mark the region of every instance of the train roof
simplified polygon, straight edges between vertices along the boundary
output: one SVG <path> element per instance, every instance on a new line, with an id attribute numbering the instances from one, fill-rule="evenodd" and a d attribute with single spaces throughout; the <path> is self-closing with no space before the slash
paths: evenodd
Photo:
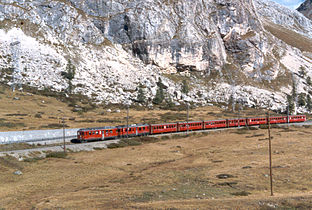
<path id="1" fill-rule="evenodd" d="M 175 122 L 171 122 L 173 123 L 161 123 L 155 124 L 151 124 L 151 126 L 156 126 L 165 125 L 178 124 Z"/>
<path id="2" fill-rule="evenodd" d="M 78 131 L 87 131 L 100 130 L 109 129 L 113 129 L 117 127 L 115 126 L 103 126 L 105 127 L 100 127 L 86 128 L 79 129 Z"/>
<path id="3" fill-rule="evenodd" d="M 127 125 L 119 125 L 117 126 L 108 126 L 100 127 L 84 128 L 77 130 L 80 131 L 89 131 L 98 130 L 113 129 L 118 128 L 116 129 L 123 128 L 127 128 L 127 126 Z M 130 124 L 132 125 L 128 125 L 128 126 L 129 128 L 134 127 L 150 126 L 147 124 Z"/>
<path id="4" fill-rule="evenodd" d="M 184 121 L 182 122 L 177 122 L 180 123 L 202 123 L 204 121 Z"/>
<path id="5" fill-rule="evenodd" d="M 212 120 L 205 120 L 204 122 L 218 121 L 226 121 L 226 119 L 216 119 Z"/>
<path id="6" fill-rule="evenodd" d="M 132 125 L 128 125 L 128 127 L 136 127 L 149 126 L 149 124 L 130 124 Z M 127 128 L 127 125 L 117 125 L 119 126 L 115 126 L 118 128 Z"/>

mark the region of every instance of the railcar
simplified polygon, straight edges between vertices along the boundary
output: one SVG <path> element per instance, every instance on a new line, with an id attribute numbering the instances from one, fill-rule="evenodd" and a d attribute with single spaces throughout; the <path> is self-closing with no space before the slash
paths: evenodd
<path id="1" fill-rule="evenodd" d="M 305 122 L 306 120 L 306 116 L 304 115 L 298 115 L 296 116 L 289 116 L 289 122 L 292 123 L 301 122 Z"/>
<path id="2" fill-rule="evenodd" d="M 161 124 L 151 124 L 150 127 L 150 134 L 154 134 L 169 133 L 177 132 L 177 123 L 165 123 Z"/>
<path id="3" fill-rule="evenodd" d="M 124 125 L 117 126 L 117 134 L 119 138 L 127 137 L 139 136 L 148 135 L 149 133 L 149 125 L 147 124 L 136 124 L 134 125 L 129 125 L 128 128 L 128 133 L 127 131 L 127 127 L 128 126 Z"/>
<path id="4" fill-rule="evenodd" d="M 246 119 L 229 119 L 231 120 L 227 120 L 227 127 L 233 127 L 246 126 L 247 122 L 246 123 Z"/>
<path id="5" fill-rule="evenodd" d="M 248 126 L 259 125 L 263 124 L 267 124 L 267 118 L 263 117 L 259 118 L 248 118 L 247 121 Z"/>
<path id="6" fill-rule="evenodd" d="M 270 117 L 270 124 L 276 124 L 287 123 L 288 121 L 287 120 L 287 116 L 282 116 L 278 117 Z"/>
<path id="7" fill-rule="evenodd" d="M 204 125 L 203 121 L 193 121 L 189 122 L 181 122 L 177 123 L 178 125 L 178 130 L 176 131 L 181 132 L 185 131 L 190 130 L 188 131 L 197 130 L 203 130 L 204 128 L 203 124 Z"/>
<path id="8" fill-rule="evenodd" d="M 202 122 L 204 123 L 204 129 L 208 129 L 221 128 L 226 128 L 227 126 L 227 121 L 225 120 L 213 120 L 211 121 L 206 121 Z"/>
<path id="9" fill-rule="evenodd" d="M 118 136 L 117 131 L 117 127 L 107 126 L 105 127 L 87 128 L 83 129 L 79 129 L 77 132 L 77 137 L 78 141 L 84 141 L 99 140 L 103 140 L 117 138 Z"/>

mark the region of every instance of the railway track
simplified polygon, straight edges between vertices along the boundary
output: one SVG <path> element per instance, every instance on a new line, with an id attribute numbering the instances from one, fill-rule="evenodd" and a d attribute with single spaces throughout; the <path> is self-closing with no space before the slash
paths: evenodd
<path id="1" fill-rule="evenodd" d="M 25 149 L 21 149 L 5 151 L 0 152 L 0 157 L 3 156 L 10 155 L 15 157 L 21 160 L 26 157 L 32 156 L 33 153 L 42 153 L 42 155 L 46 155 L 43 153 L 52 152 L 61 152 L 64 150 L 63 146 L 61 142 L 56 142 L 52 140 L 46 141 L 47 140 L 39 141 L 28 141 L 27 144 L 36 144 L 40 143 L 42 145 L 37 148 Z M 98 149 L 105 149 L 110 144 L 114 143 L 118 143 L 121 139 L 113 139 L 115 140 L 98 141 L 82 143 L 74 143 L 69 140 L 66 141 L 66 150 L 70 152 L 87 151 L 92 151 Z M 234 127 L 232 128 L 226 128 L 207 130 L 203 130 L 189 131 L 189 133 L 194 133 L 213 132 L 231 129 L 233 130 L 237 129 L 246 128 L 244 127 Z M 312 121 L 307 121 L 302 123 L 284 124 L 276 124 L 282 126 L 306 126 L 304 125 L 310 126 L 312 125 Z M 153 135 L 153 137 L 156 137 L 168 135 L 177 135 L 186 134 L 186 132 L 181 132 L 177 133 L 169 133 L 165 134 Z"/>

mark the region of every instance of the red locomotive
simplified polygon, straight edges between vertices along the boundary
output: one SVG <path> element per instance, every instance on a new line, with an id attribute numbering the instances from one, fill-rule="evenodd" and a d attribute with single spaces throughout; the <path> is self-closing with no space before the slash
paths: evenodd
<path id="1" fill-rule="evenodd" d="M 148 124 L 140 124 L 132 125 L 128 126 L 128 132 L 127 130 L 127 126 L 123 125 L 122 126 L 106 127 L 91 128 L 79 129 L 77 132 L 77 137 L 78 141 L 105 140 L 109 139 L 139 136 L 169 133 L 183 132 L 187 131 L 212 129 L 245 126 L 255 126 L 263 124 L 268 124 L 270 121 L 270 124 L 290 123 L 305 122 L 307 117 L 304 115 L 297 115 L 295 116 L 284 116 L 274 117 L 266 118 L 268 117 L 246 118 L 235 119 L 221 120 L 201 121 L 181 122 L 176 123 Z"/>

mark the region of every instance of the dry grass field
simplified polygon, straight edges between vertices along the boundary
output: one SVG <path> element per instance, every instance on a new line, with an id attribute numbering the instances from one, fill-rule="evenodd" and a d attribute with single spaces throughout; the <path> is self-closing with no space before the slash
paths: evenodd
<path id="1" fill-rule="evenodd" d="M 272 128 L 274 189 L 275 197 L 270 196 L 268 160 L 268 149 L 267 130 L 261 129 L 219 130 L 206 133 L 193 133 L 189 135 L 179 135 L 139 138 L 134 140 L 143 143 L 137 146 L 100 150 L 89 152 L 70 153 L 65 157 L 56 158 L 34 159 L 20 162 L 11 157 L 0 157 L 0 209 L 274 209 L 312 209 L 312 204 L 311 127 Z M 65 117 L 67 126 L 73 128 L 125 124 L 126 109 L 115 106 L 102 106 L 92 107 L 88 103 L 77 100 L 75 104 L 66 102 L 61 98 L 44 96 L 25 92 L 10 92 L 8 88 L 0 87 L 0 131 L 17 130 L 48 129 L 60 127 L 60 118 Z M 176 110 L 152 110 L 134 107 L 130 109 L 130 123 L 149 123 L 182 121 L 186 119 L 186 110 L 182 107 Z M 190 120 L 201 120 L 235 118 L 238 114 L 216 107 L 217 106 L 194 108 L 190 109 Z M 265 110 L 246 109 L 240 113 L 240 117 L 257 116 L 265 116 Z M 16 170 L 22 171 L 23 175 L 13 175 Z M 82 111 L 72 111 L 76 107 L 84 109 Z"/>
<path id="2" fill-rule="evenodd" d="M 274 209 L 312 209 L 312 203 L 312 151 L 311 139 L 312 127 L 296 127 L 272 128 L 274 197 L 270 197 L 267 130 L 263 129 L 220 130 L 207 133 L 198 133 L 187 136 L 177 136 L 137 139 L 145 143 L 138 146 L 133 146 L 89 152 L 71 153 L 65 158 L 51 158 L 30 162 L 20 162 L 8 157 L 0 158 L 0 208 L 9 209 Z M 24 173 L 19 176 L 12 173 L 16 170 L 20 170 Z"/>
<path id="3" fill-rule="evenodd" d="M 11 90 L 6 87 L 0 86 L 0 131 L 25 130 L 52 129 L 61 128 L 61 118 L 65 117 L 66 127 L 71 128 L 76 128 L 91 127 L 126 124 L 127 111 L 125 107 L 111 106 L 92 106 L 85 101 L 82 102 L 78 100 L 74 103 L 64 102 L 64 98 L 50 97 L 34 94 L 27 92 L 21 92 L 17 91 L 13 93 Z M 174 110 L 152 109 L 136 107 L 130 107 L 129 124 L 142 123 L 152 123 L 169 122 L 186 121 L 186 107 L 179 107 Z M 238 114 L 214 106 L 191 108 L 189 114 L 191 120 L 205 120 L 214 119 L 237 118 Z M 246 109 L 240 113 L 240 117 L 255 116 L 255 109 Z M 266 114 L 263 110 L 256 110 L 258 116 Z M 84 110 L 82 111 L 74 111 L 75 108 Z M 112 112 L 106 112 L 109 108 Z"/>

